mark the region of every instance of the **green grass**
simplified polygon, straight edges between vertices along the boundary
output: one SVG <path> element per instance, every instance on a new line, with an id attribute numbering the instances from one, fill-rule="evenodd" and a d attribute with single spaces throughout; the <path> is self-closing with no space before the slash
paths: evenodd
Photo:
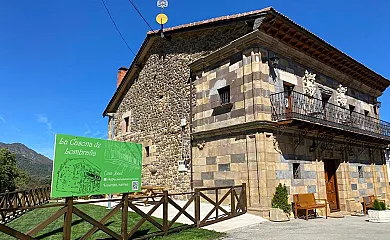
<path id="1" fill-rule="evenodd" d="M 59 207 L 54 207 L 50 208 L 38 209 L 28 212 L 19 218 L 6 225 L 24 233 L 33 228 L 46 219 L 59 209 Z M 165 237 L 156 237 L 152 239 L 159 239 L 168 240 L 172 239 L 179 240 L 207 240 L 216 239 L 221 237 L 225 234 L 203 229 L 192 228 L 175 233 L 172 233 Z M 63 223 L 63 217 L 62 216 L 33 237 L 38 239 L 53 240 L 62 239 Z M 72 239 L 79 239 L 93 226 L 78 217 L 77 215 L 73 214 L 72 221 Z M 76 205 L 76 207 L 98 221 L 104 217 L 110 210 L 106 209 L 105 207 L 87 204 L 83 205 Z M 121 211 L 118 211 L 105 225 L 112 230 L 120 235 L 121 223 Z M 157 228 L 149 222 L 145 222 L 138 230 L 133 237 L 139 237 L 143 235 L 158 232 Z M 128 228 L 129 231 L 141 218 L 139 215 L 129 211 Z M 111 237 L 102 231 L 98 230 L 90 239 L 111 239 Z M 15 239 L 3 233 L 0 233 L 0 240 Z M 173 225 L 176 227 L 184 225 L 179 223 L 178 223 Z M 162 220 L 155 218 L 157 222 L 162 223 Z"/>

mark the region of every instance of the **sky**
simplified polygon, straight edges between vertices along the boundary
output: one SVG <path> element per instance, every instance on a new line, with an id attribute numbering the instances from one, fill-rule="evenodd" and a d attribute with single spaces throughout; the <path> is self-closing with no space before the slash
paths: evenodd
<path id="1" fill-rule="evenodd" d="M 117 69 L 121 66 L 130 66 L 134 57 L 116 31 L 103 5 L 101 0 L 34 0 L 0 0 L 0 142 L 12 143 L 20 142 L 50 158 L 53 158 L 54 138 L 56 133 L 99 138 L 107 138 L 107 119 L 102 118 L 102 113 L 115 91 Z M 343 0 L 312 1 L 294 0 L 245 0 L 241 1 L 227 0 L 199 0 L 195 1 L 181 0 L 169 0 L 169 5 L 165 12 L 170 17 L 166 27 L 174 26 L 220 16 L 250 11 L 272 6 L 277 10 L 334 46 L 388 79 L 390 78 L 390 45 L 390 0 Z M 149 28 L 136 12 L 128 0 L 104 0 L 122 34 L 132 50 L 136 52 L 141 45 Z M 153 28 L 158 29 L 159 25 L 155 21 L 155 16 L 162 11 L 156 5 L 157 0 L 133 0 L 146 19 Z M 388 89 L 381 98 L 382 104 L 380 111 L 382 119 L 390 122 L 390 94 Z"/>

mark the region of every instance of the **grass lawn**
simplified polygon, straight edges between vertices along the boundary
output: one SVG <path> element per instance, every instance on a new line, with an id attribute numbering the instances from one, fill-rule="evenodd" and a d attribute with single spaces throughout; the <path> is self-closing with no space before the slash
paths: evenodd
<path id="1" fill-rule="evenodd" d="M 58 207 L 54 207 L 50 208 L 38 209 L 29 212 L 6 225 L 24 233 L 31 229 L 46 219 L 52 214 L 60 208 Z M 172 239 L 179 240 L 209 240 L 219 238 L 225 234 L 209 230 L 192 228 L 177 233 L 173 233 L 165 237 L 156 237 L 152 239 L 159 239 L 168 240 Z M 60 217 L 35 236 L 34 237 L 38 239 L 53 240 L 57 240 L 62 239 L 63 223 L 63 217 Z M 72 239 L 78 239 L 86 233 L 93 226 L 78 217 L 77 215 L 73 214 L 72 219 Z M 76 205 L 76 207 L 98 221 L 104 217 L 109 211 L 105 207 L 88 204 L 81 205 Z M 118 211 L 105 225 L 120 235 L 121 223 L 121 211 Z M 152 233 L 158 230 L 155 226 L 148 222 L 145 222 L 138 230 L 133 237 L 139 237 L 143 235 Z M 128 231 L 142 218 L 133 212 L 129 212 L 128 227 Z M 99 230 L 90 238 L 93 239 L 112 239 L 107 234 Z M 11 239 L 16 239 L 0 232 L 0 240 Z M 155 219 L 162 225 L 162 219 Z M 173 226 L 180 226 L 184 224 L 177 223 Z"/>

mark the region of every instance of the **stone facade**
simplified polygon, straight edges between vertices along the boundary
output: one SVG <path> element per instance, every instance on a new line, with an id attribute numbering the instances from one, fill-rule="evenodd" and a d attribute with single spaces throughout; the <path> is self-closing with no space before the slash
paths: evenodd
<path id="1" fill-rule="evenodd" d="M 250 27 L 247 20 L 203 29 L 173 33 L 166 39 L 157 39 L 148 50 L 138 73 L 132 78 L 109 123 L 109 137 L 112 129 L 116 140 L 141 142 L 144 148 L 143 184 L 164 185 L 174 192 L 186 192 L 194 188 L 247 184 L 247 198 L 249 206 L 262 210 L 266 216 L 271 206 L 271 199 L 279 182 L 288 186 L 291 203 L 293 193 L 314 193 L 317 198 L 327 198 L 326 164 L 330 161 L 336 166 L 335 173 L 338 209 L 352 211 L 352 202 L 360 201 L 363 196 L 374 195 L 390 201 L 389 181 L 382 151 L 379 147 L 366 146 L 368 140 L 361 140 L 337 131 L 331 139 L 323 138 L 321 131 L 314 131 L 313 115 L 325 119 L 322 108 L 341 108 L 341 116 L 359 114 L 379 120 L 379 114 L 376 105 L 379 88 L 370 86 L 302 52 L 277 40 L 269 34 Z M 296 127 L 280 127 L 275 120 L 275 103 L 280 109 L 291 104 L 287 101 L 272 102 L 272 96 L 291 88 L 298 94 L 309 97 L 308 103 L 318 101 L 325 104 L 304 112 L 309 116 L 305 121 L 306 131 Z M 178 161 L 190 156 L 190 167 L 188 172 L 178 172 Z M 370 127 L 353 123 L 360 133 Z M 333 121 L 339 116 L 327 115 L 326 121 Z M 181 119 L 186 119 L 187 125 L 181 126 Z M 331 133 L 337 127 L 332 127 L 327 130 Z M 382 133 L 374 133 L 374 140 Z M 264 19 L 255 19 L 261 23 Z"/>
<path id="2" fill-rule="evenodd" d="M 138 75 L 133 81 L 127 92 L 121 101 L 115 113 L 115 117 L 109 121 L 109 137 L 112 133 L 111 125 L 114 120 L 114 139 L 121 141 L 130 141 L 142 143 L 144 149 L 143 172 L 143 185 L 164 185 L 174 192 L 185 192 L 190 190 L 190 172 L 178 173 L 178 161 L 182 159 L 184 154 L 190 155 L 189 123 L 190 119 L 190 70 L 187 65 L 200 56 L 216 49 L 245 34 L 248 30 L 245 25 L 239 24 L 234 26 L 225 27 L 218 29 L 199 31 L 172 36 L 171 40 L 158 39 L 149 51 L 144 64 Z M 187 119 L 187 126 L 181 128 L 181 119 Z M 149 156 L 147 156 L 145 147 L 149 147 Z M 129 128 L 126 133 L 126 117 Z"/>
<path id="3" fill-rule="evenodd" d="M 314 193 L 317 198 L 327 199 L 324 161 L 334 161 L 337 167 L 336 173 L 338 206 L 340 210 L 348 210 L 347 202 L 351 201 L 360 202 L 363 196 L 374 195 L 389 200 L 389 190 L 386 167 L 383 161 L 381 150 L 364 148 L 359 152 L 354 145 L 348 153 L 345 148 L 346 139 L 341 136 L 336 136 L 327 148 L 317 147 L 313 150 L 309 150 L 318 136 L 312 133 L 299 137 L 299 129 L 285 128 L 281 134 L 277 127 L 269 125 L 272 121 L 272 107 L 270 99 L 271 94 L 285 91 L 285 85 L 293 87 L 296 92 L 303 94 L 305 75 L 312 74 L 315 78 L 313 89 L 313 97 L 321 99 L 325 91 L 329 97 L 327 104 L 338 104 L 339 94 L 337 90 L 341 83 L 321 72 L 321 65 L 312 60 L 316 67 L 302 65 L 283 56 L 278 49 L 266 48 L 259 43 L 223 59 L 195 73 L 194 86 L 197 104 L 193 107 L 193 133 L 195 140 L 193 147 L 193 177 L 197 187 L 207 187 L 225 184 L 238 185 L 246 181 L 248 189 L 248 202 L 250 206 L 263 210 L 266 217 L 276 186 L 280 183 L 287 185 L 290 195 L 290 202 L 292 202 L 292 194 L 303 193 Z M 374 96 L 362 92 L 352 86 L 347 86 L 347 91 L 344 97 L 346 104 L 353 106 L 355 112 L 378 118 Z M 230 87 L 230 104 L 222 104 L 218 90 Z M 277 55 L 280 63 L 274 68 L 268 60 Z M 294 176 L 294 164 L 299 167 L 298 176 Z M 204 142 L 202 149 L 198 148 L 197 142 Z M 220 54 L 218 51 L 211 54 Z"/>

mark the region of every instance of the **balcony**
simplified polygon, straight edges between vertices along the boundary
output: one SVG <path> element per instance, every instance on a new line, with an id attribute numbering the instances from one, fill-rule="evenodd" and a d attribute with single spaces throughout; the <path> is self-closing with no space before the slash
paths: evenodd
<path id="1" fill-rule="evenodd" d="M 349 135 L 358 136 L 361 138 L 368 137 L 372 140 L 382 140 L 387 143 L 390 141 L 390 123 L 356 112 L 352 112 L 348 109 L 296 92 L 288 92 L 275 93 L 270 96 L 272 107 L 272 118 L 280 124 L 306 124 L 306 123 L 324 128 L 328 131 L 336 131 L 343 135 Z"/>

